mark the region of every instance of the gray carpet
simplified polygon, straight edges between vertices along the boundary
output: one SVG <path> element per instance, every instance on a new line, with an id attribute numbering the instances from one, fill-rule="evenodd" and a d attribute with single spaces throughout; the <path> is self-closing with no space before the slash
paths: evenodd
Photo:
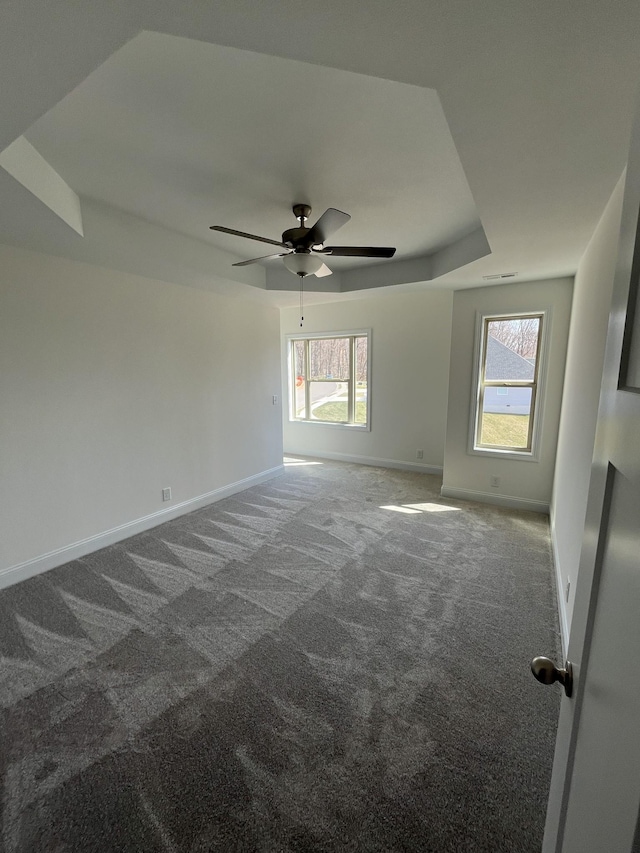
<path id="1" fill-rule="evenodd" d="M 547 518 L 440 498 L 438 477 L 327 462 L 292 466 L 281 477 L 0 592 L 0 769 L 3 779 L 0 848 L 7 853 L 171 853 L 215 851 L 327 851 L 539 852 L 541 842 L 559 702 L 559 690 L 539 686 L 528 670 L 533 655 L 558 653 Z"/>

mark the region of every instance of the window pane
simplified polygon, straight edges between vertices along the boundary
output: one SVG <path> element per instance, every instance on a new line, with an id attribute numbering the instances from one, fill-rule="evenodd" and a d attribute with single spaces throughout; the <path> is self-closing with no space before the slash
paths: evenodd
<path id="1" fill-rule="evenodd" d="M 368 356 L 367 346 L 368 340 L 366 337 L 359 337 L 355 339 L 355 376 L 356 380 L 355 417 L 355 423 L 367 424 L 367 386 L 368 366 L 367 362 Z"/>
<path id="2" fill-rule="evenodd" d="M 336 338 L 331 339 L 310 340 L 309 345 L 309 380 L 349 380 L 349 338 Z"/>
<path id="3" fill-rule="evenodd" d="M 305 388 L 305 377 L 304 352 L 305 346 L 304 341 L 293 341 L 293 367 L 294 385 L 293 394 L 294 416 L 303 418 L 306 417 Z"/>
<path id="4" fill-rule="evenodd" d="M 532 387 L 512 387 L 508 389 L 508 396 L 498 393 L 503 389 L 492 387 L 485 387 L 483 403 L 480 444 L 484 446 L 512 447 L 522 449 L 528 449 L 528 439 L 532 397 Z"/>
<path id="5" fill-rule="evenodd" d="M 317 420 L 335 422 L 348 422 L 348 382 L 310 382 L 310 390 L 311 420 Z"/>
<path id="6" fill-rule="evenodd" d="M 367 425 L 368 365 L 368 337 L 359 335 L 338 335 L 332 338 L 307 338 L 291 341 L 291 369 L 290 380 L 291 418 L 329 423 Z"/>
<path id="7" fill-rule="evenodd" d="M 540 329 L 540 317 L 524 317 L 501 320 L 491 320 L 487 322 L 487 334 L 485 360 L 485 379 L 497 381 L 534 381 Z"/>

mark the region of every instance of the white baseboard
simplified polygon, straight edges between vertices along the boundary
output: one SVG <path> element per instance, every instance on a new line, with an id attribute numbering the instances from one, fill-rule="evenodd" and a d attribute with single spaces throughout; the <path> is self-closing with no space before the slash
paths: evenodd
<path id="1" fill-rule="evenodd" d="M 285 451 L 285 456 L 299 456 L 315 458 L 320 458 L 338 461 L 348 462 L 370 466 L 413 471 L 429 474 L 442 475 L 443 471 L 442 466 L 438 466 L 421 463 L 417 463 L 381 458 L 330 452 L 310 451 L 302 453 L 290 451 Z"/>
<path id="2" fill-rule="evenodd" d="M 441 489 L 441 495 L 445 497 L 491 504 L 514 509 L 530 511 L 546 514 L 549 514 L 549 504 L 545 502 L 509 496 L 464 489 L 447 487 L 443 486 Z"/>
<path id="3" fill-rule="evenodd" d="M 284 466 L 280 465 L 180 503 L 55 550 L 22 563 L 0 570 L 0 589 L 17 583 L 149 529 L 170 520 L 225 498 L 284 473 Z"/>
<path id="4" fill-rule="evenodd" d="M 569 625 L 564 588 L 563 575 L 561 568 L 557 544 L 554 519 L 552 514 L 550 521 L 550 532 L 552 555 L 555 571 L 557 604 L 563 656 L 566 661 L 569 639 Z"/>

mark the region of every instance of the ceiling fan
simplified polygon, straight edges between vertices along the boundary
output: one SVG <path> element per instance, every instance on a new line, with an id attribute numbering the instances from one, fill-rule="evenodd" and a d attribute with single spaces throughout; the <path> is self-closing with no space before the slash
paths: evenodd
<path id="1" fill-rule="evenodd" d="M 275 240 L 220 226 L 209 226 L 212 230 L 247 238 L 278 246 L 287 251 L 235 263 L 233 266 L 242 266 L 281 256 L 287 269 L 302 278 L 309 275 L 321 277 L 333 274 L 322 260 L 323 256 L 390 258 L 395 254 L 396 248 L 381 247 L 325 246 L 327 238 L 349 221 L 352 216 L 334 208 L 328 208 L 312 227 L 306 227 L 305 223 L 310 215 L 312 209 L 308 204 L 293 204 L 293 212 L 299 223 L 298 227 L 285 230 L 280 241 Z"/>

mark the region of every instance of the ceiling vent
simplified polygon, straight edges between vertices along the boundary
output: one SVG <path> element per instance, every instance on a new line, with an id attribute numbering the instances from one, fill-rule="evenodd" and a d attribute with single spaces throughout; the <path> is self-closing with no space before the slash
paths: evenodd
<path id="1" fill-rule="evenodd" d="M 517 272 L 510 272 L 512 273 L 495 274 L 482 276 L 484 280 L 497 280 L 515 278 L 518 274 Z"/>

